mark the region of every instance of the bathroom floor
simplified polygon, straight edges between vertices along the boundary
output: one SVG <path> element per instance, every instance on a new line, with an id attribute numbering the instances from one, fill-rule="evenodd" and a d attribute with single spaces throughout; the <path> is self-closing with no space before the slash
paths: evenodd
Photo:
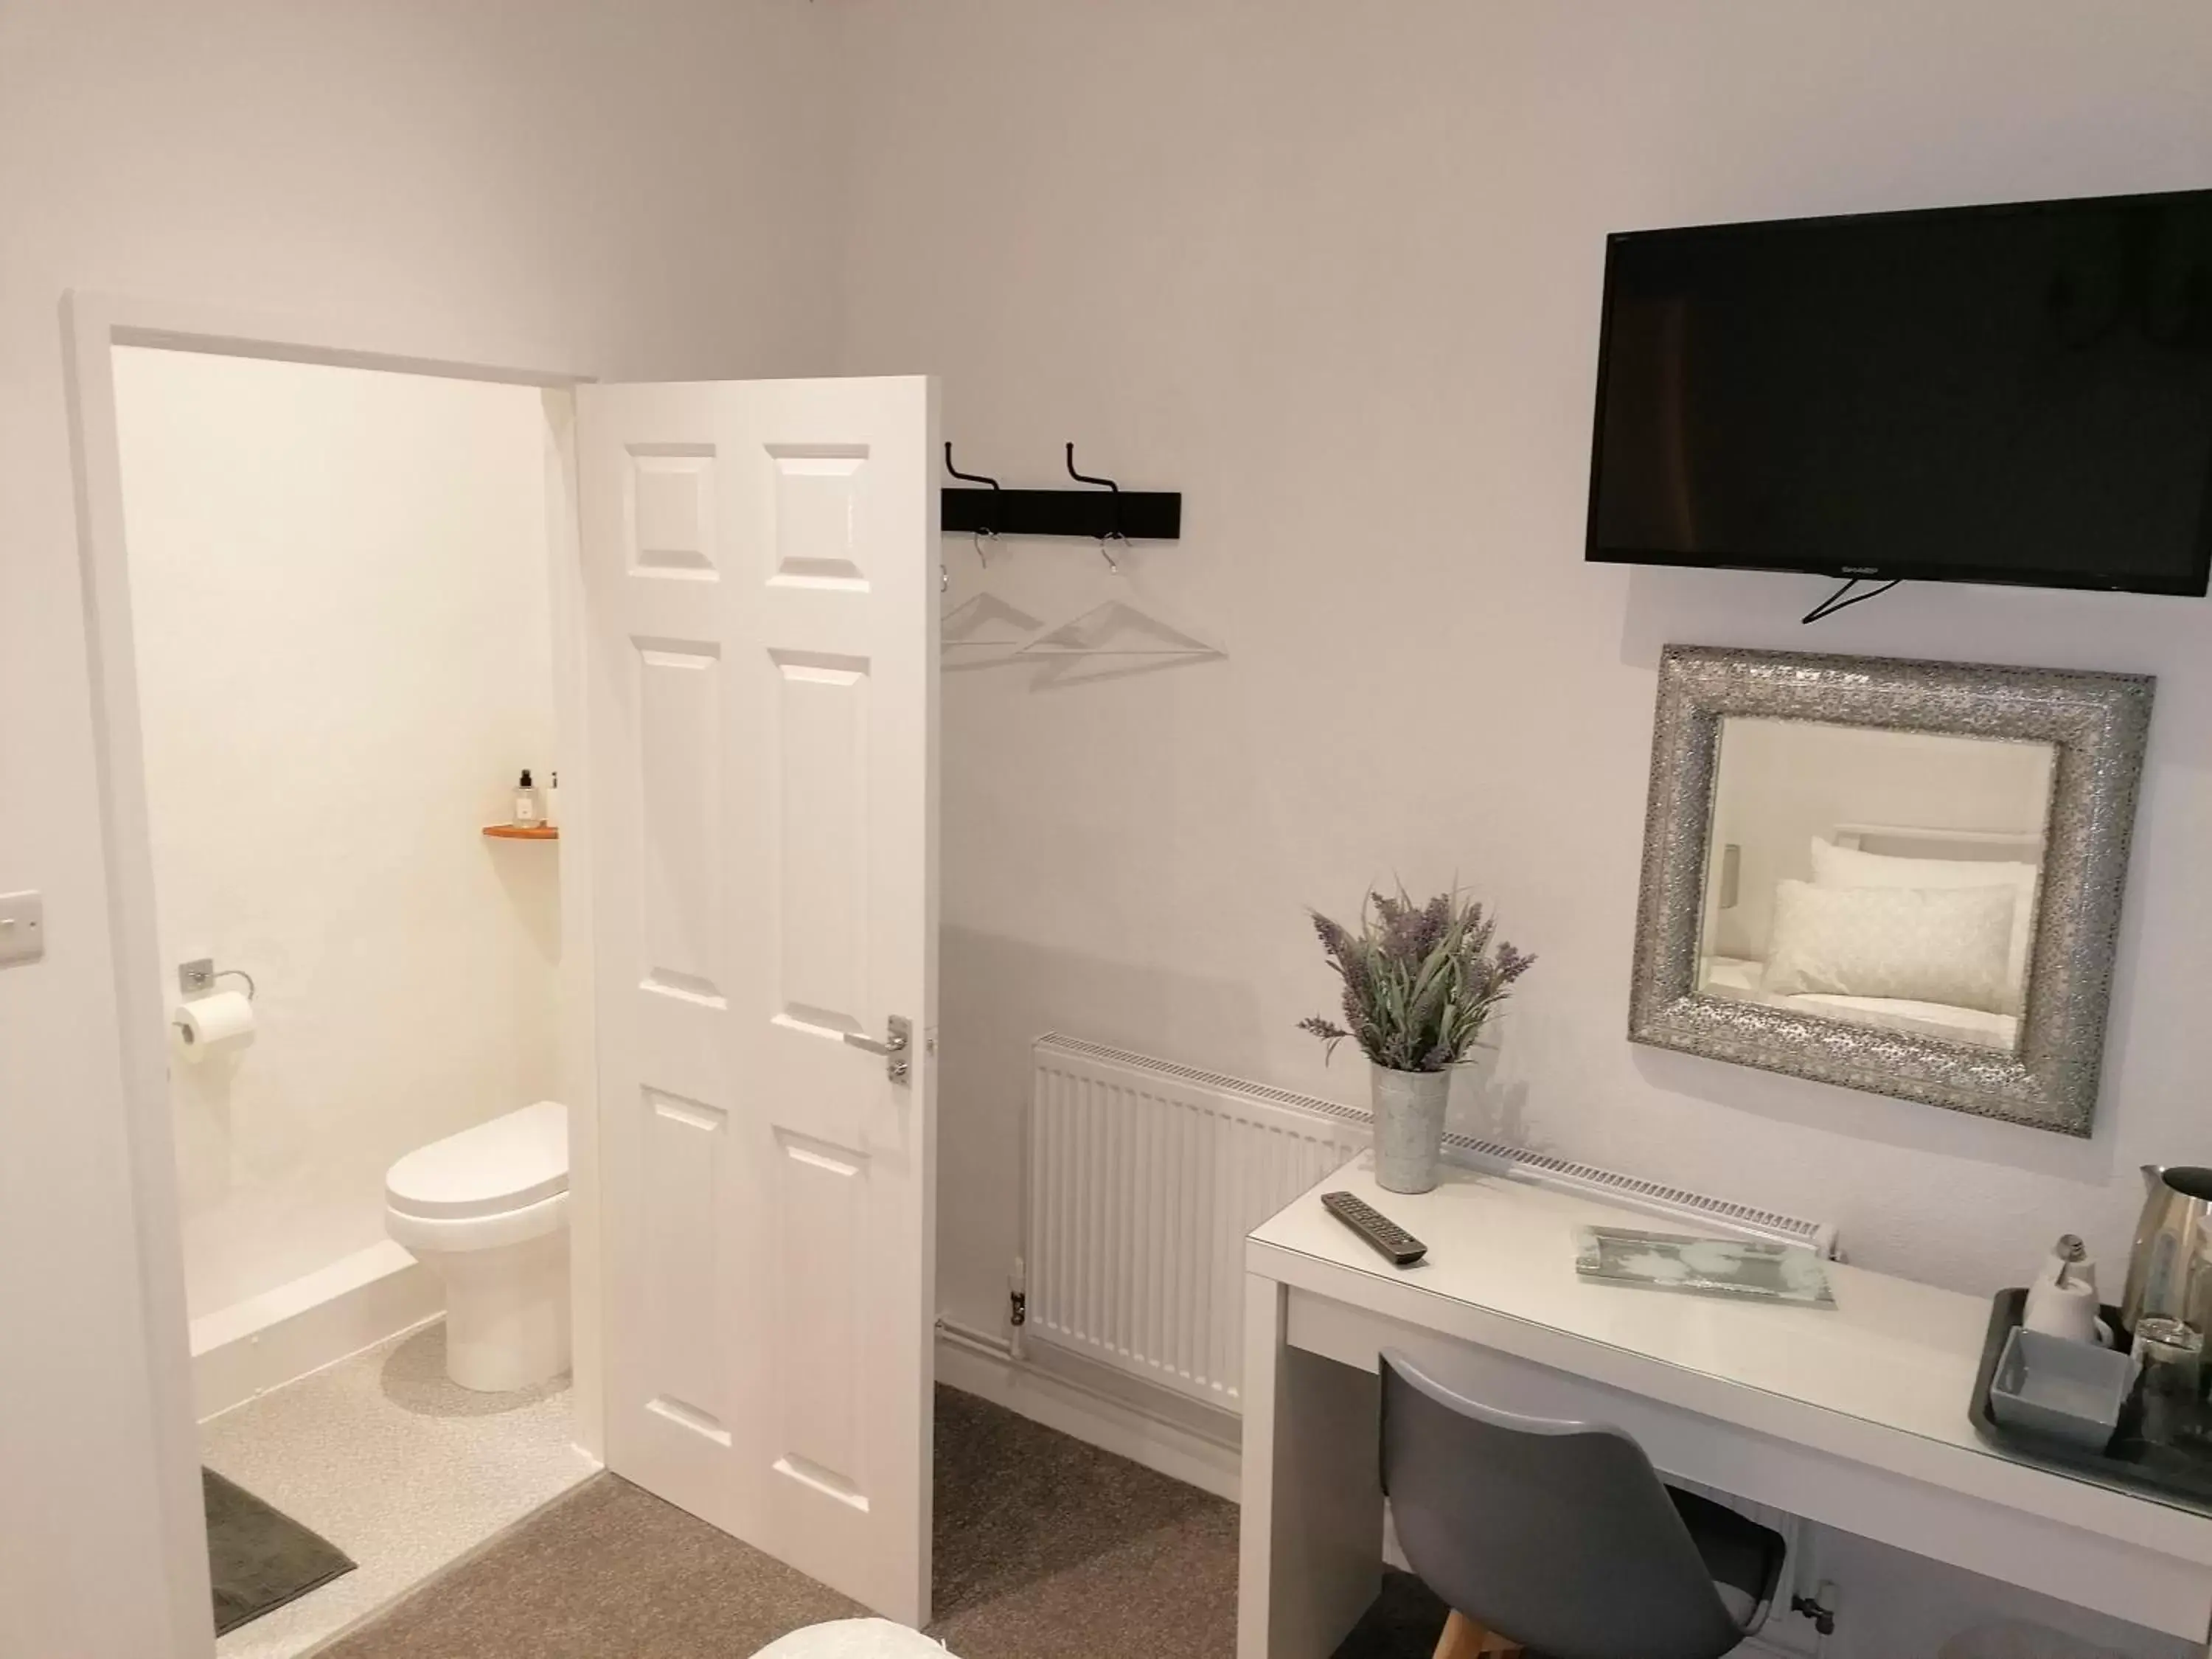
<path id="1" fill-rule="evenodd" d="M 217 1643 L 218 1659 L 294 1659 L 346 1629 L 592 1474 L 596 1466 L 573 1446 L 568 1380 L 510 1395 L 483 1395 L 458 1388 L 445 1375 L 442 1322 L 401 1335 L 210 1419 L 200 1430 L 204 1462 L 327 1539 L 358 1563 L 356 1570 L 234 1631 Z"/>

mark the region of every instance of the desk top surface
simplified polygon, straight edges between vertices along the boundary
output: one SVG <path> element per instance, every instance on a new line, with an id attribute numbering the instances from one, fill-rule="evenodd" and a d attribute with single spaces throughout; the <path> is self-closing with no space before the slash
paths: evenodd
<path id="1" fill-rule="evenodd" d="M 1370 1279 L 1397 1316 L 1453 1334 L 1455 1310 L 1523 1322 L 1684 1371 L 2008 1462 L 1976 1435 L 1967 1414 L 1990 1312 L 1985 1300 L 1844 1264 L 1827 1264 L 1837 1307 L 1822 1309 L 1586 1282 L 1575 1273 L 1575 1228 L 1607 1224 L 1689 1233 L 1694 1226 L 1497 1175 L 1449 1165 L 1438 1188 L 1416 1196 L 1379 1188 L 1365 1154 L 1278 1212 L 1250 1235 L 1247 1261 L 1268 1273 L 1271 1253 L 1285 1253 L 1290 1271 L 1273 1274 L 1346 1300 L 1360 1300 L 1361 1279 Z M 1396 1269 L 1321 1206 L 1319 1194 L 1338 1189 L 1358 1195 L 1426 1243 L 1429 1255 L 1410 1269 Z M 1433 1304 L 1407 1300 L 1407 1289 L 1442 1300 Z"/>

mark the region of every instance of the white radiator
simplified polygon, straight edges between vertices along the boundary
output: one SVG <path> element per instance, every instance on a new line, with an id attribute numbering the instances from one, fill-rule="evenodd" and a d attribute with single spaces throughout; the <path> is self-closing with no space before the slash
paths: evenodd
<path id="1" fill-rule="evenodd" d="M 1237 1411 L 1243 1337 L 1243 1239 L 1249 1231 L 1358 1152 L 1369 1139 L 1364 1113 L 1050 1033 L 1034 1043 L 1025 1233 L 1028 1338 L 1049 1341 L 1228 1411 Z"/>
<path id="2" fill-rule="evenodd" d="M 1240 1409 L 1244 1235 L 1369 1144 L 1367 1112 L 1053 1033 L 1034 1042 L 1024 1231 L 1026 1274 L 1026 1338 L 1048 1342 L 1231 1413 Z M 1832 1254 L 1832 1228 L 1496 1143 L 1447 1137 L 1454 1159 L 1710 1229 L 1801 1243 Z"/>

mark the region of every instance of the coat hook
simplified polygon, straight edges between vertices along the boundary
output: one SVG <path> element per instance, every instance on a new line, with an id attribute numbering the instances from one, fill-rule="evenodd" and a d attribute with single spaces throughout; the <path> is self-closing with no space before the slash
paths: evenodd
<path id="1" fill-rule="evenodd" d="M 1071 441 L 1066 444 L 1066 465 L 1068 474 L 1079 482 L 1102 486 L 1118 494 L 1121 488 L 1116 482 L 1109 478 L 1084 474 L 1077 470 L 1074 460 L 1074 444 Z"/>
<path id="2" fill-rule="evenodd" d="M 1110 569 L 1118 574 L 1120 568 L 1109 549 L 1109 544 L 1115 541 L 1127 542 L 1120 527 L 1120 510 L 1117 500 L 1109 511 L 1109 530 L 1098 538 L 1100 553 Z M 1075 464 L 1073 442 L 1066 443 L 1065 462 L 1067 473 L 1077 481 L 1106 488 L 1118 498 L 1121 486 L 1110 478 L 1084 474 L 1078 470 Z"/>
<path id="3" fill-rule="evenodd" d="M 959 470 L 954 463 L 951 441 L 946 441 L 944 445 L 945 467 L 951 476 L 966 482 L 987 484 L 994 492 L 1001 491 L 1002 487 L 997 479 L 983 475 L 969 474 Z M 994 496 L 994 509 L 991 516 L 994 522 L 978 526 L 970 538 L 980 562 L 988 570 L 988 558 L 983 550 L 983 538 L 988 537 L 995 541 L 1000 532 L 996 527 L 996 495 Z"/>
<path id="4" fill-rule="evenodd" d="M 988 484 L 994 490 L 1001 489 L 1000 481 L 984 475 L 970 474 L 959 470 L 953 461 L 951 443 L 947 440 L 944 445 L 945 466 L 951 476 L 967 482 Z"/>

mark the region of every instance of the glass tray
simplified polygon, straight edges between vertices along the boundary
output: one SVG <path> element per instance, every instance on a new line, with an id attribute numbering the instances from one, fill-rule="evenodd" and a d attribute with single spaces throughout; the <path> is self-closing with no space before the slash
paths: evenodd
<path id="1" fill-rule="evenodd" d="M 1805 1247 L 1737 1238 L 1713 1238 L 1615 1227 L 1577 1227 L 1577 1274 L 1592 1281 L 1689 1293 L 1832 1309 L 1836 1304 L 1820 1257 Z"/>

